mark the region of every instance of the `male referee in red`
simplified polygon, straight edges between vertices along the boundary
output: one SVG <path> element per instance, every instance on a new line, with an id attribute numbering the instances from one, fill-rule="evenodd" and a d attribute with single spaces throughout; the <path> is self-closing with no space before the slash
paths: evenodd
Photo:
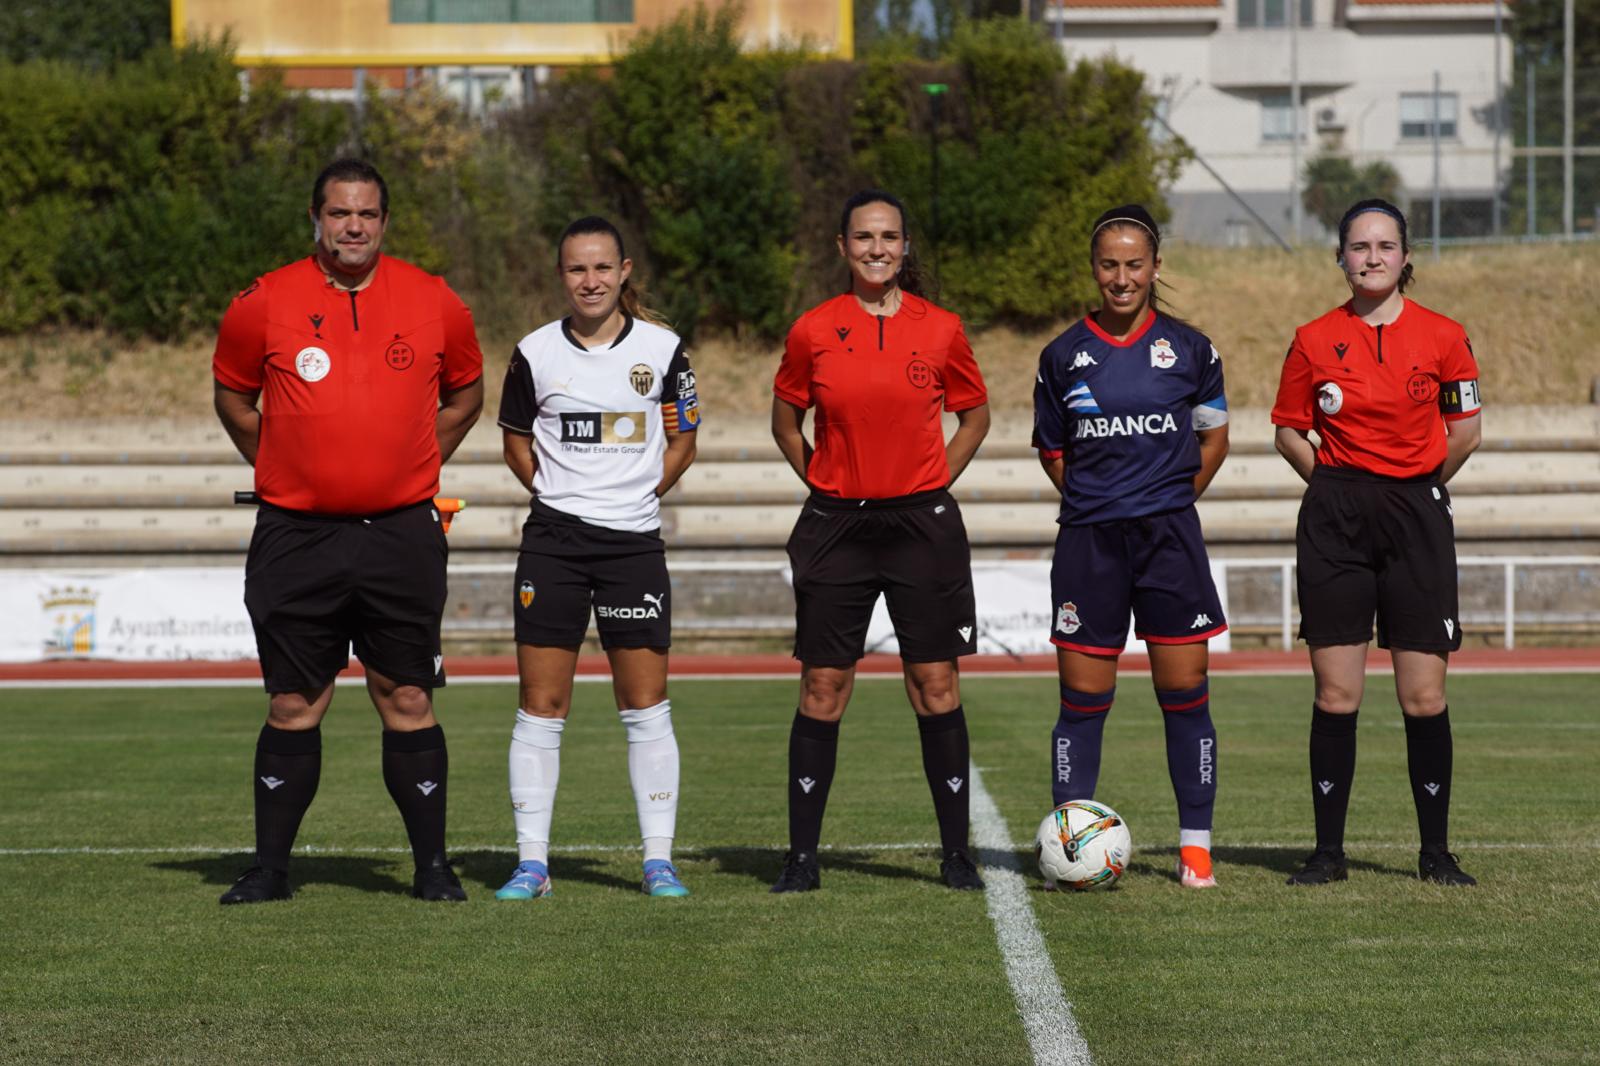
<path id="1" fill-rule="evenodd" d="M 237 449 L 253 467 L 260 506 L 246 564 L 245 603 L 253 623 L 269 706 L 254 762 L 256 861 L 221 898 L 223 905 L 289 898 L 288 861 L 299 824 L 314 797 L 320 774 L 320 724 L 352 646 L 365 669 L 367 689 L 382 722 L 383 779 L 405 823 L 416 866 L 413 894 L 425 900 L 465 900 L 465 893 L 445 858 L 447 758 L 445 736 L 433 713 L 432 690 L 445 683 L 439 633 L 446 594 L 446 539 L 433 499 L 439 490 L 439 472 L 479 415 L 483 400 L 482 359 L 470 311 L 442 279 L 379 252 L 389 218 L 388 187 L 374 166 L 346 158 L 327 166 L 315 180 L 310 207 L 315 253 L 260 277 L 236 297 L 222 320 L 213 362 L 216 411 Z"/>

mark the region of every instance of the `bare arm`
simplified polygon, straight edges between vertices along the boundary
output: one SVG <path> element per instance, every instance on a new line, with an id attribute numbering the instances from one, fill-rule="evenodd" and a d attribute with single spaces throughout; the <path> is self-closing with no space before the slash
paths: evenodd
<path id="1" fill-rule="evenodd" d="M 248 464 L 254 465 L 258 454 L 260 437 L 261 415 L 256 405 L 260 393 L 244 393 L 236 391 L 216 382 L 214 386 L 214 407 L 223 426 L 236 448 Z"/>
<path id="2" fill-rule="evenodd" d="M 532 479 L 537 468 L 537 459 L 533 451 L 533 439 L 531 435 L 503 430 L 503 455 L 507 466 L 518 480 L 529 493 L 533 493 Z"/>
<path id="3" fill-rule="evenodd" d="M 1196 432 L 1200 451 L 1200 468 L 1195 478 L 1194 485 L 1196 499 L 1201 497 L 1219 470 L 1229 451 L 1229 427 L 1225 422 L 1222 426 Z"/>
<path id="4" fill-rule="evenodd" d="M 1045 473 L 1058 492 L 1064 491 L 1064 456 L 1058 455 L 1051 457 L 1040 451 L 1038 455 L 1040 463 Z"/>
<path id="5" fill-rule="evenodd" d="M 677 482 L 694 460 L 697 447 L 697 431 L 666 432 L 666 448 L 663 458 L 663 473 L 662 478 L 655 491 L 657 497 L 664 496 Z"/>
<path id="6" fill-rule="evenodd" d="M 970 462 L 990 429 L 991 420 L 987 402 L 956 413 L 958 428 L 949 441 L 946 448 L 951 484 L 955 482 Z"/>
<path id="7" fill-rule="evenodd" d="M 471 383 L 447 392 L 441 392 L 440 405 L 436 421 L 436 436 L 442 462 L 448 461 L 478 418 L 483 405 L 484 388 L 481 376 Z"/>
<path id="8" fill-rule="evenodd" d="M 802 481 L 806 482 L 806 476 L 813 449 L 803 434 L 805 410 L 775 396 L 772 411 L 772 433 L 780 452 Z"/>
<path id="9" fill-rule="evenodd" d="M 1458 472 L 1472 452 L 1481 444 L 1482 431 L 1481 412 L 1466 418 L 1446 421 L 1447 443 L 1447 455 L 1441 470 L 1441 482 L 1447 482 Z"/>
<path id="10" fill-rule="evenodd" d="M 1275 445 L 1278 451 L 1305 482 L 1310 482 L 1315 463 L 1315 450 L 1309 439 L 1309 431 L 1281 426 L 1276 428 Z"/>

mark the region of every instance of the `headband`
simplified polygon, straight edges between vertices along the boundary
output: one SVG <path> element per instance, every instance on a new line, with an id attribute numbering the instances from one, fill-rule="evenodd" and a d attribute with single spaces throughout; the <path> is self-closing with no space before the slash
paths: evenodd
<path id="1" fill-rule="evenodd" d="M 1375 204 L 1373 205 L 1363 206 L 1358 209 L 1352 208 L 1341 220 L 1341 229 L 1347 225 L 1362 214 L 1373 212 L 1382 213 L 1394 219 L 1404 232 L 1407 226 L 1406 220 L 1397 209 L 1388 206 Z"/>
<path id="2" fill-rule="evenodd" d="M 1124 216 L 1118 216 L 1104 221 L 1094 228 L 1091 234 L 1091 245 L 1102 228 L 1115 223 L 1130 223 L 1146 230 L 1150 235 L 1154 244 L 1159 244 L 1159 238 L 1153 229 L 1147 224 L 1135 218 Z"/>

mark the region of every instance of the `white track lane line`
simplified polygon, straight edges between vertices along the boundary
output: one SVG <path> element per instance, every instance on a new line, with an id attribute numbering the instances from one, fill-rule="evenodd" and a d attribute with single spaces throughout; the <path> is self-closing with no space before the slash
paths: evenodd
<path id="1" fill-rule="evenodd" d="M 972 763 L 969 773 L 974 840 L 985 862 L 986 902 L 1013 993 L 1036 1066 L 1092 1066 L 1093 1059 L 1062 989 L 1027 894 L 1026 883 L 1007 824 L 983 784 L 980 769 Z"/>

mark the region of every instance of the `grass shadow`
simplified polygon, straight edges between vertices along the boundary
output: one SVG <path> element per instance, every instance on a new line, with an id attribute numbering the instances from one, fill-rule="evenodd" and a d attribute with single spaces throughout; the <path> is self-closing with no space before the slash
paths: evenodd
<path id="1" fill-rule="evenodd" d="M 395 860 L 373 856 L 294 856 L 291 862 L 290 883 L 296 889 L 315 884 L 340 886 L 378 894 L 411 894 L 410 880 L 398 880 L 388 872 Z M 198 875 L 203 884 L 226 887 L 254 862 L 254 856 L 244 853 L 235 853 L 206 858 L 161 861 L 151 864 L 152 868 Z"/>
<path id="2" fill-rule="evenodd" d="M 1286 876 L 1299 870 L 1310 852 L 1310 848 L 1237 847 L 1221 846 L 1213 849 L 1213 857 L 1218 863 L 1253 866 Z M 1416 879 L 1415 869 L 1400 868 L 1347 855 L 1347 865 L 1352 872 L 1362 872 L 1409 879 Z"/>
<path id="3" fill-rule="evenodd" d="M 873 852 L 861 850 L 824 850 L 818 855 L 819 869 L 825 883 L 828 872 L 846 872 L 885 879 L 923 881 L 941 884 L 936 852 L 927 852 L 929 863 L 925 870 L 893 865 L 872 859 Z M 712 847 L 703 849 L 702 855 L 717 865 L 719 872 L 744 876 L 768 886 L 775 881 L 783 868 L 783 853 L 776 850 L 746 847 Z"/>

